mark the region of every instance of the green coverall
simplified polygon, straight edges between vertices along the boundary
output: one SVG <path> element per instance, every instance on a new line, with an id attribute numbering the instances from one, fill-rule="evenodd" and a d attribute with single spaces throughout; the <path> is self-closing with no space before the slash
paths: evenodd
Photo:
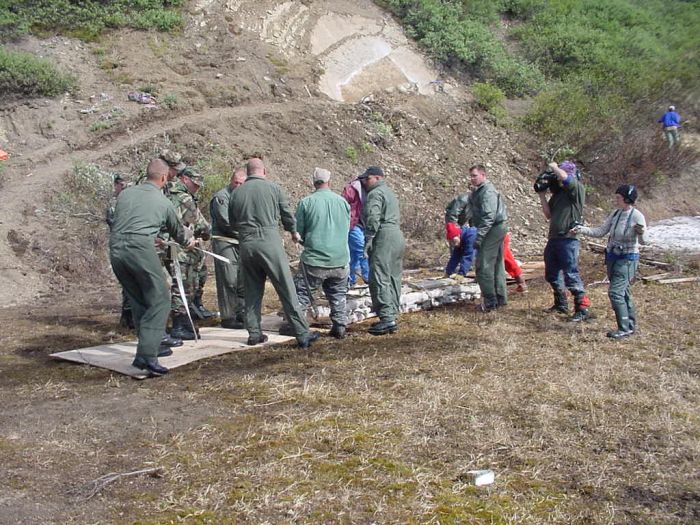
<path id="1" fill-rule="evenodd" d="M 296 234 L 296 224 L 286 196 L 281 187 L 261 177 L 249 176 L 244 183 L 232 193 L 229 205 L 229 219 L 233 228 L 237 230 L 239 234 L 241 264 L 245 297 L 245 325 L 251 337 L 259 337 L 261 333 L 261 310 L 266 278 L 269 277 L 280 299 L 287 319 L 290 323 L 298 341 L 307 338 L 309 331 L 308 324 L 301 311 L 287 258 L 278 226 L 281 219 L 285 231 Z"/>
<path id="2" fill-rule="evenodd" d="M 178 220 L 174 207 L 155 184 L 146 183 L 123 190 L 116 202 L 113 227 L 110 237 L 110 259 L 115 275 L 126 292 L 132 307 L 134 321 L 138 335 L 137 357 L 148 359 L 156 358 L 166 325 L 170 307 L 169 283 L 164 279 L 161 263 L 155 248 L 155 238 L 163 226 L 177 242 L 184 244 L 186 240 L 186 232 Z"/>
<path id="3" fill-rule="evenodd" d="M 245 300 L 243 282 L 240 267 L 240 261 L 238 233 L 231 226 L 229 219 L 229 202 L 233 190 L 228 185 L 214 195 L 210 203 L 210 214 L 212 222 L 212 232 L 213 236 L 212 245 L 214 253 L 229 258 L 231 265 L 215 259 L 215 273 L 218 302 L 221 320 L 237 319 L 243 321 Z M 224 237 L 227 239 L 219 239 L 215 237 Z"/>
<path id="4" fill-rule="evenodd" d="M 405 241 L 400 228 L 400 213 L 398 199 L 392 190 L 385 184 L 384 180 L 379 180 L 373 187 L 369 188 L 363 212 L 363 222 L 365 226 L 366 245 L 369 256 L 370 273 L 369 278 L 369 287 L 374 311 L 379 316 L 380 320 L 395 321 L 400 312 L 401 280 L 403 258 L 405 247 Z"/>
<path id="5" fill-rule="evenodd" d="M 473 226 L 477 228 L 477 236 L 474 247 L 478 249 L 476 264 L 476 276 L 481 292 L 485 308 L 493 308 L 507 304 L 507 298 L 506 277 L 504 263 L 503 244 L 504 238 L 508 230 L 507 223 L 507 212 L 502 198 L 490 181 L 485 181 L 472 192 L 470 201 L 471 222 Z"/>

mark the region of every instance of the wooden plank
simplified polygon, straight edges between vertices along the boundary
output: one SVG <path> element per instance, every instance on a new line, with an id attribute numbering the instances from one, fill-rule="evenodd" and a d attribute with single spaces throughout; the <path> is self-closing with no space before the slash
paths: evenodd
<path id="1" fill-rule="evenodd" d="M 676 284 L 681 283 L 700 282 L 700 276 L 696 277 L 678 278 L 663 279 L 659 279 L 657 282 L 660 284 Z"/>
<path id="2" fill-rule="evenodd" d="M 664 272 L 664 273 L 652 275 L 650 276 L 643 276 L 640 278 L 644 281 L 649 282 L 657 281 L 666 278 L 674 274 L 671 272 Z"/>
<path id="3" fill-rule="evenodd" d="M 268 333 L 269 340 L 265 343 L 253 346 L 246 345 L 248 334 L 246 330 L 233 330 L 216 327 L 206 327 L 200 329 L 201 338 L 198 342 L 192 341 L 185 341 L 182 347 L 173 348 L 173 355 L 167 357 L 159 358 L 159 362 L 168 368 L 173 369 L 206 358 L 238 351 L 290 341 L 295 338 L 272 333 Z M 136 342 L 125 342 L 73 350 L 51 354 L 53 358 L 76 362 L 107 369 L 142 380 L 147 377 L 142 370 L 130 366 L 136 354 Z"/>

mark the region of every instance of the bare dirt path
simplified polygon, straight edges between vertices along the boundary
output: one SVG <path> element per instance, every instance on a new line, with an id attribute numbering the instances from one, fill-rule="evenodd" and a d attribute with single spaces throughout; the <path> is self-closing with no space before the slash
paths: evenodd
<path id="1" fill-rule="evenodd" d="M 18 239 L 29 239 L 46 221 L 37 217 L 36 208 L 43 208 L 45 200 L 61 186 L 63 176 L 78 163 L 97 163 L 101 160 L 117 154 L 124 155 L 157 136 L 165 137 L 174 131 L 190 126 L 210 124 L 235 120 L 253 120 L 266 114 L 281 115 L 314 107 L 319 109 L 334 103 L 316 99 L 295 101 L 261 103 L 232 107 L 211 108 L 172 119 L 164 118 L 138 126 L 133 130 L 128 123 L 124 129 L 84 143 L 71 149 L 67 142 L 55 142 L 46 151 L 24 157 L 7 172 L 2 191 L 3 198 L 2 215 L 0 222 L 0 238 L 9 242 L 0 242 L 0 305 L 21 303 L 35 296 L 42 287 L 42 280 L 22 266 L 17 257 L 17 250 L 26 249 Z"/>

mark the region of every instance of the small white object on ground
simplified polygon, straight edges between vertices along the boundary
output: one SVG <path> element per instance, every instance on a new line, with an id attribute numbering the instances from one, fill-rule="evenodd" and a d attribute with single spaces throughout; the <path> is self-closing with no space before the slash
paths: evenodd
<path id="1" fill-rule="evenodd" d="M 495 473 L 491 470 L 487 469 L 485 470 L 475 470 L 467 471 L 466 475 L 467 474 L 470 480 L 470 483 L 476 486 L 481 486 L 488 485 L 494 483 L 495 479 Z"/>

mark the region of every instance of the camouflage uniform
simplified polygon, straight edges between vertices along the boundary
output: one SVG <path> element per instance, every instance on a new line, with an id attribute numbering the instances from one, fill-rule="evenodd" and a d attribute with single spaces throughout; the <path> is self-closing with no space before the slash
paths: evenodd
<path id="1" fill-rule="evenodd" d="M 168 183 L 169 198 L 175 207 L 178 218 L 184 226 L 193 230 L 195 238 L 207 240 L 211 237 L 211 226 L 197 207 L 195 199 L 182 182 L 177 179 Z M 178 250 L 177 258 L 182 272 L 183 287 L 189 304 L 193 302 L 199 281 L 199 273 L 203 265 L 204 255 L 201 251 L 195 250 L 190 251 Z M 177 316 L 188 315 L 179 291 L 176 280 L 173 278 L 172 297 L 172 313 Z"/>

